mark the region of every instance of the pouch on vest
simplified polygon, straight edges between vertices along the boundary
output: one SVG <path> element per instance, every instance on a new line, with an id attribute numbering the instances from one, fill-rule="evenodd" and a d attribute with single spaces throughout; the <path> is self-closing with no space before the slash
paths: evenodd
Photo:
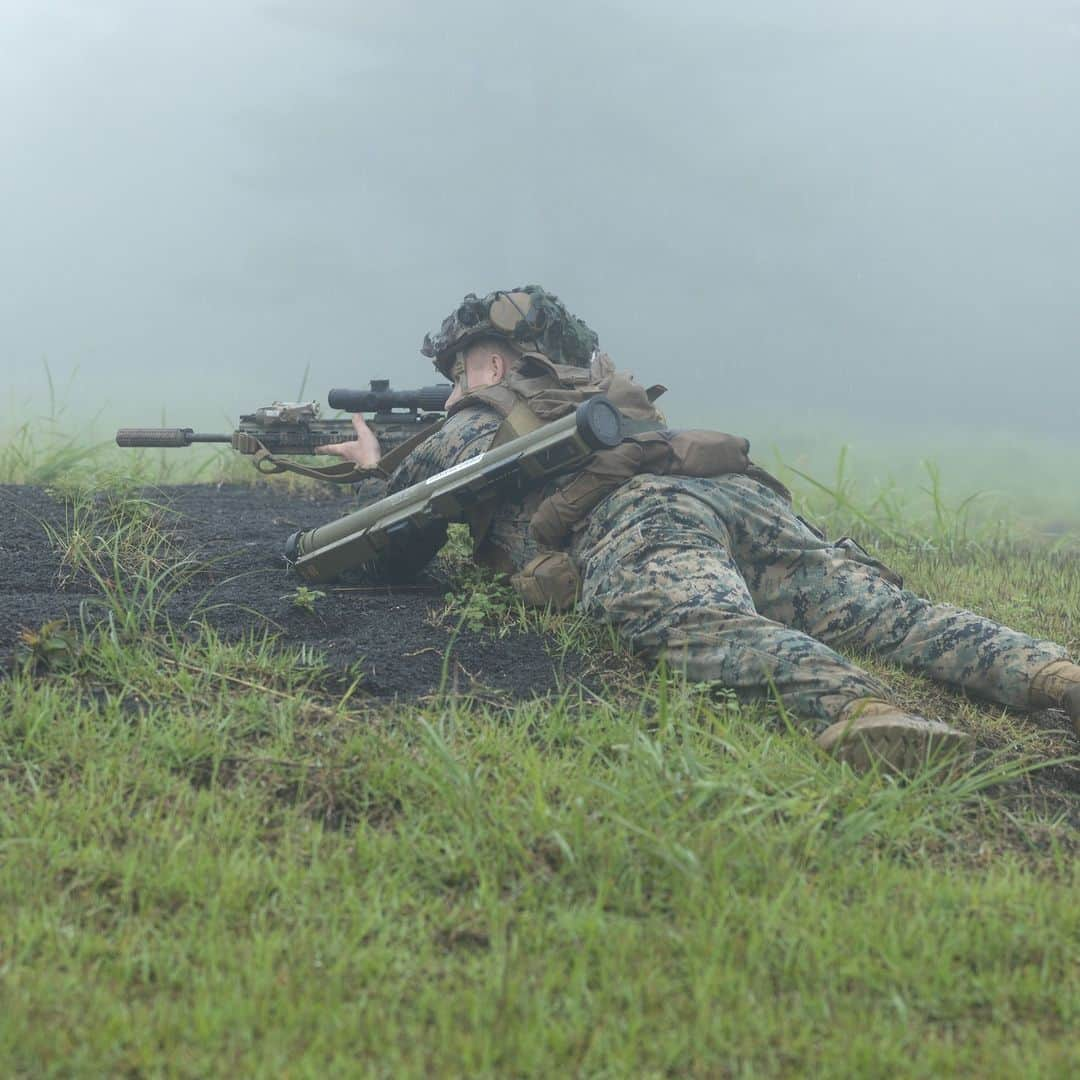
<path id="1" fill-rule="evenodd" d="M 556 610 L 567 610 L 573 607 L 580 593 L 581 581 L 577 566 L 573 559 L 565 552 L 545 552 L 531 559 L 521 571 L 511 577 L 511 584 L 518 596 L 528 605 L 538 607 L 551 607 Z"/>
<path id="2" fill-rule="evenodd" d="M 542 502 L 530 520 L 530 528 L 539 545 L 558 548 L 572 528 L 609 494 L 632 477 L 641 473 L 706 477 L 746 472 L 749 464 L 747 440 L 721 432 L 693 431 L 655 431 L 632 436 L 617 447 L 594 454 L 587 461 L 581 471 Z"/>

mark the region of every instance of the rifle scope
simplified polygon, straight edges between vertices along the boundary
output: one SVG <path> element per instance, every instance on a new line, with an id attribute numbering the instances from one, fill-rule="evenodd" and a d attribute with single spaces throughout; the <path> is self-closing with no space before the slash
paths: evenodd
<path id="1" fill-rule="evenodd" d="M 575 412 L 488 450 L 320 528 L 292 533 L 286 544 L 285 559 L 297 575 L 310 582 L 331 582 L 345 571 L 375 560 L 389 546 L 405 541 L 417 530 L 436 521 L 464 521 L 469 509 L 506 491 L 520 491 L 547 478 L 577 467 L 594 451 L 618 446 L 622 438 L 622 415 L 608 399 L 599 395 L 578 406 Z"/>
<path id="2" fill-rule="evenodd" d="M 447 400 L 453 388 L 449 383 L 424 387 L 417 390 L 390 390 L 388 380 L 372 380 L 370 391 L 336 388 L 329 391 L 328 403 L 331 408 L 353 413 L 384 412 L 396 409 L 418 410 L 424 412 L 440 412 L 445 410 Z"/>

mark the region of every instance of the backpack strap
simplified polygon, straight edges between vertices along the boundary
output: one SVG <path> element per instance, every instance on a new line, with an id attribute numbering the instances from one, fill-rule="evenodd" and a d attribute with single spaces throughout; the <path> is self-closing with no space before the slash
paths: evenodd
<path id="1" fill-rule="evenodd" d="M 449 410 L 448 415 L 454 414 L 464 407 L 479 403 L 489 406 L 504 419 L 495 436 L 492 446 L 501 445 L 513 438 L 528 434 L 547 422 L 536 414 L 529 404 L 528 399 L 513 383 L 505 380 L 503 382 L 471 391 L 465 395 Z"/>

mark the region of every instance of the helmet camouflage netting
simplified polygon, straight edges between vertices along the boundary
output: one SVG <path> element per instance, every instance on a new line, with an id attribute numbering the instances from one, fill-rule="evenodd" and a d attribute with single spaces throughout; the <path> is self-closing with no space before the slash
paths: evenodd
<path id="1" fill-rule="evenodd" d="M 433 358 L 436 367 L 445 373 L 457 352 L 479 338 L 494 337 L 505 339 L 522 351 L 541 352 L 555 363 L 581 367 L 587 367 L 598 346 L 598 336 L 585 322 L 570 313 L 558 298 L 537 285 L 528 285 L 514 290 L 493 292 L 481 298 L 471 292 L 445 320 L 437 333 L 426 335 L 421 350 L 423 355 Z"/>

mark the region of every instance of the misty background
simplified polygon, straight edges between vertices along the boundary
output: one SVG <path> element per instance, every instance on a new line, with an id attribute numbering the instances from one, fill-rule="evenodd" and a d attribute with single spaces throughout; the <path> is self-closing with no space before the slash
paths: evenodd
<path id="1" fill-rule="evenodd" d="M 73 414 L 98 428 L 168 422 L 220 429 L 240 412 L 296 393 L 308 367 L 307 398 L 383 375 L 402 387 L 437 381 L 418 344 L 465 293 L 541 282 L 588 321 L 619 365 L 672 388 L 663 401 L 673 423 L 719 426 L 790 454 L 831 456 L 843 441 L 886 442 L 916 460 L 927 447 L 979 456 L 988 446 L 1054 460 L 1059 477 L 1075 477 L 1080 455 L 1080 0 L 837 0 L 626 0 L 520 6 L 483 0 L 307 0 L 186 2 L 3 0 L 0 167 L 0 426 L 48 406 L 45 360 Z"/>

